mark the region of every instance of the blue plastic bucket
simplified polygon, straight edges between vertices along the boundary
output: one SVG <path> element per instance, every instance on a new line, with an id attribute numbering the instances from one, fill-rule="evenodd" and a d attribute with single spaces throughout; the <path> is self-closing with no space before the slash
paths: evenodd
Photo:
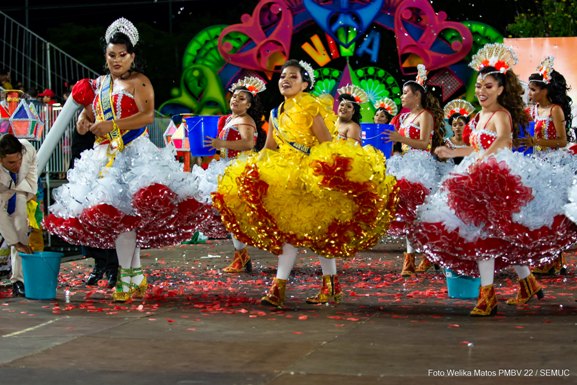
<path id="1" fill-rule="evenodd" d="M 387 124 L 365 123 L 361 123 L 361 127 L 362 143 L 363 146 L 370 145 L 381 151 L 387 159 L 391 156 L 393 142 L 385 142 L 383 133 L 386 129 L 390 131 L 394 130 L 394 125 Z"/>
<path id="2" fill-rule="evenodd" d="M 216 115 L 214 116 L 196 116 L 186 117 L 185 119 L 187 127 L 191 154 L 194 156 L 210 156 L 215 155 L 215 150 L 204 146 L 204 141 L 207 136 L 213 138 L 218 136 L 218 121 L 220 117 Z"/>
<path id="3" fill-rule="evenodd" d="M 42 252 L 35 252 L 32 254 L 26 254 L 20 253 L 22 260 L 22 266 L 25 288 L 25 298 L 39 300 L 55 299 L 61 260 L 63 253 L 46 251 Z"/>
<path id="4" fill-rule="evenodd" d="M 471 277 L 467 276 L 459 275 L 455 272 L 449 269 L 445 269 L 445 274 L 448 292 L 448 296 L 451 298 L 467 299 L 478 298 L 480 287 L 480 278 Z"/>
<path id="5" fill-rule="evenodd" d="M 534 136 L 535 121 L 531 121 L 525 128 L 524 130 L 520 128 L 518 138 L 524 138 L 526 137 L 525 132 L 530 136 Z M 531 147 L 518 147 L 520 148 L 515 148 L 515 151 L 523 153 L 524 155 L 528 155 L 533 154 L 535 148 Z"/>

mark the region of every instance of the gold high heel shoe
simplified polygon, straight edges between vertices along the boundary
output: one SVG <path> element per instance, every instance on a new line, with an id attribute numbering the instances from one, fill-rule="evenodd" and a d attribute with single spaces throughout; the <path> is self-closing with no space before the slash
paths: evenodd
<path id="1" fill-rule="evenodd" d="M 143 273 L 142 268 L 135 268 L 132 272 L 132 278 L 133 278 L 140 275 L 144 276 L 142 280 L 138 285 L 131 283 L 130 288 L 130 292 L 132 297 L 137 298 L 142 298 L 145 296 L 148 286 L 147 280 L 145 275 Z"/>
<path id="2" fill-rule="evenodd" d="M 112 295 L 114 302 L 125 302 L 132 298 L 132 283 L 123 281 L 123 278 L 131 278 L 133 273 L 131 268 L 126 269 L 122 268 L 119 268 L 119 276 L 115 288 L 115 290 Z"/>

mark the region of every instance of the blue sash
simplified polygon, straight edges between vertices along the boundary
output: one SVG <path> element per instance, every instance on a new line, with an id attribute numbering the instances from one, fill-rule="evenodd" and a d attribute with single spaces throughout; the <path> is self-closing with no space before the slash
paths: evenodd
<path id="1" fill-rule="evenodd" d="M 112 79 L 110 75 L 106 75 L 101 84 L 99 95 L 100 104 L 102 112 L 101 120 L 115 120 L 116 118 L 112 101 Z M 110 141 L 110 145 L 113 149 L 116 148 L 121 152 L 124 146 L 132 141 L 141 135 L 146 131 L 146 127 L 133 130 L 126 130 L 123 134 L 119 129 L 118 131 L 114 130 L 107 135 L 107 139 Z M 99 141 L 106 140 L 104 139 L 100 139 Z"/>

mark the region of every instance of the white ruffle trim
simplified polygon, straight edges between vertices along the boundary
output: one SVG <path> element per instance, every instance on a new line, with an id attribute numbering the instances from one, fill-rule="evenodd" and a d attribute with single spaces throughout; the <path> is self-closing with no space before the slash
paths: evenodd
<path id="1" fill-rule="evenodd" d="M 194 174 L 183 171 L 183 165 L 175 159 L 176 153 L 172 145 L 161 149 L 156 146 L 146 136 L 142 136 L 129 143 L 124 150 L 117 155 L 113 165 L 109 168 L 104 168 L 108 161 L 106 153 L 107 145 L 101 145 L 93 149 L 83 152 L 80 159 L 76 160 L 75 167 L 67 173 L 68 183 L 54 190 L 55 203 L 50 206 L 50 212 L 59 217 L 67 218 L 79 216 L 84 209 L 99 204 L 109 204 L 128 214 L 135 213 L 131 205 L 133 194 L 142 188 L 155 183 L 163 184 L 176 193 L 179 201 L 192 197 L 196 199 L 200 194 L 198 188 L 198 177 Z M 102 169 L 103 176 L 99 177 Z"/>
<path id="2" fill-rule="evenodd" d="M 430 190 L 434 190 L 438 186 L 441 179 L 449 170 L 453 168 L 454 164 L 450 162 L 448 163 L 438 161 L 427 151 L 415 150 L 411 150 L 402 155 L 395 155 L 387 159 L 386 165 L 387 173 L 398 179 L 405 179 L 410 182 L 421 184 Z"/>
<path id="3" fill-rule="evenodd" d="M 219 179 L 224 174 L 226 167 L 237 159 L 223 159 L 211 161 L 206 169 L 196 165 L 192 169 L 191 173 L 197 177 L 199 194 L 197 200 L 203 203 L 212 204 L 212 193 L 217 191 Z"/>

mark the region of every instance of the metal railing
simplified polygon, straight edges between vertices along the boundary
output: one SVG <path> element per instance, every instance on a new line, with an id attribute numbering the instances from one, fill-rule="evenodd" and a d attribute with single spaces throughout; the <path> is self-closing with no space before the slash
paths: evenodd
<path id="1" fill-rule="evenodd" d="M 0 41 L 0 67 L 11 71 L 12 85 L 16 87 L 15 81 L 21 81 L 25 92 L 34 89 L 41 91 L 46 88 L 53 90 L 57 95 L 61 95 L 67 90 L 64 83 L 73 84 L 78 80 L 84 78 L 95 78 L 99 74 L 30 30 L 4 13 L 0 11 L 0 25 L 2 37 Z"/>

